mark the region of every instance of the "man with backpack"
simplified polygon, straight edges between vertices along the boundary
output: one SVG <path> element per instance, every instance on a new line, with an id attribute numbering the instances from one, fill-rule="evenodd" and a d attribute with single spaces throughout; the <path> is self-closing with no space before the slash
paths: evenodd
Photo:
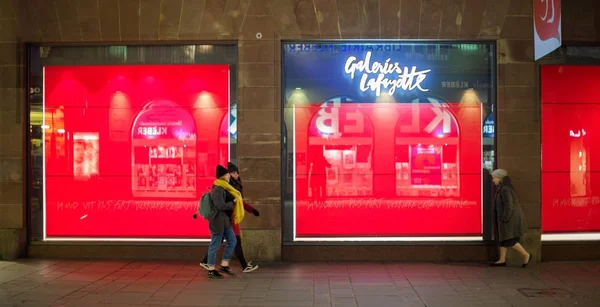
<path id="1" fill-rule="evenodd" d="M 209 228 L 211 235 L 211 242 L 208 249 L 207 265 L 208 265 L 208 278 L 220 278 L 224 277 L 218 272 L 234 275 L 233 271 L 229 267 L 229 263 L 235 249 L 237 241 L 235 234 L 232 228 L 232 224 L 231 215 L 235 213 L 235 219 L 239 224 L 244 216 L 243 202 L 241 194 L 229 184 L 230 176 L 228 169 L 218 164 L 216 170 L 216 179 L 213 185 L 211 192 L 202 196 L 200 214 L 204 217 L 208 219 Z M 226 246 L 219 271 L 215 268 L 217 253 L 221 246 L 224 237 L 226 241 Z M 207 201 L 206 197 L 210 197 L 210 201 Z"/>

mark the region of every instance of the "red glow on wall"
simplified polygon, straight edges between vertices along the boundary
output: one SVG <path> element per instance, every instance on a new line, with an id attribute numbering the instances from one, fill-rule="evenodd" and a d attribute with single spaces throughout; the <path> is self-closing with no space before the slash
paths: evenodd
<path id="1" fill-rule="evenodd" d="M 194 239 L 209 237 L 206 221 L 190 217 L 197 209 L 199 196 L 212 185 L 214 178 L 214 168 L 217 163 L 225 164 L 228 159 L 228 146 L 221 146 L 220 124 L 227 115 L 229 99 L 229 69 L 227 65 L 171 65 L 167 66 L 53 66 L 44 68 L 45 146 L 45 234 L 47 238 L 117 238 Z"/>

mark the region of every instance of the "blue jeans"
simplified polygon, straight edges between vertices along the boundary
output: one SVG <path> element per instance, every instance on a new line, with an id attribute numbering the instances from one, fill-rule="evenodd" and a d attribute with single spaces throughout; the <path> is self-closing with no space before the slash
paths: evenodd
<path id="1" fill-rule="evenodd" d="M 224 237 L 226 241 L 226 247 L 223 256 L 223 260 L 230 260 L 234 252 L 237 241 L 235 234 L 232 228 L 225 228 L 224 233 L 211 235 L 211 242 L 208 249 L 208 256 L 207 261 L 209 266 L 215 266 L 216 263 L 217 253 L 220 248 Z"/>

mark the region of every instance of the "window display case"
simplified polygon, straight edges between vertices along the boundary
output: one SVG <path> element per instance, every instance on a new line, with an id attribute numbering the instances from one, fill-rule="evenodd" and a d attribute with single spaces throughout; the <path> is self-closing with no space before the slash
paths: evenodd
<path id="1" fill-rule="evenodd" d="M 490 198 L 483 198 L 484 142 L 484 120 L 494 104 L 494 46 L 490 44 L 470 44 L 468 49 L 459 43 L 419 42 L 358 42 L 345 42 L 283 43 L 283 130 L 285 179 L 283 210 L 286 223 L 284 230 L 284 242 L 355 241 L 453 240 L 483 240 L 483 206 L 490 206 Z M 491 134 L 489 151 L 493 153 L 494 140 Z"/>

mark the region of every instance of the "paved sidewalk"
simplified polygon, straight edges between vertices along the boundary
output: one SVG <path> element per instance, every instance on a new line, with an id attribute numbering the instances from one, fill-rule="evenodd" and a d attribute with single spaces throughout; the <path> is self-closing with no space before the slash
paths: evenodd
<path id="1" fill-rule="evenodd" d="M 80 306 L 84 307 L 151 306 L 273 306 L 292 307 L 312 306 L 316 307 L 331 306 L 340 307 L 353 306 L 368 307 L 391 306 L 525 306 L 600 306 L 600 263 L 549 263 L 524 269 L 516 267 L 492 268 L 477 264 L 350 263 L 275 264 L 263 266 L 256 272 L 218 280 L 208 280 L 203 269 L 194 263 L 152 262 L 26 260 L 12 262 L 0 262 L 0 306 Z"/>

